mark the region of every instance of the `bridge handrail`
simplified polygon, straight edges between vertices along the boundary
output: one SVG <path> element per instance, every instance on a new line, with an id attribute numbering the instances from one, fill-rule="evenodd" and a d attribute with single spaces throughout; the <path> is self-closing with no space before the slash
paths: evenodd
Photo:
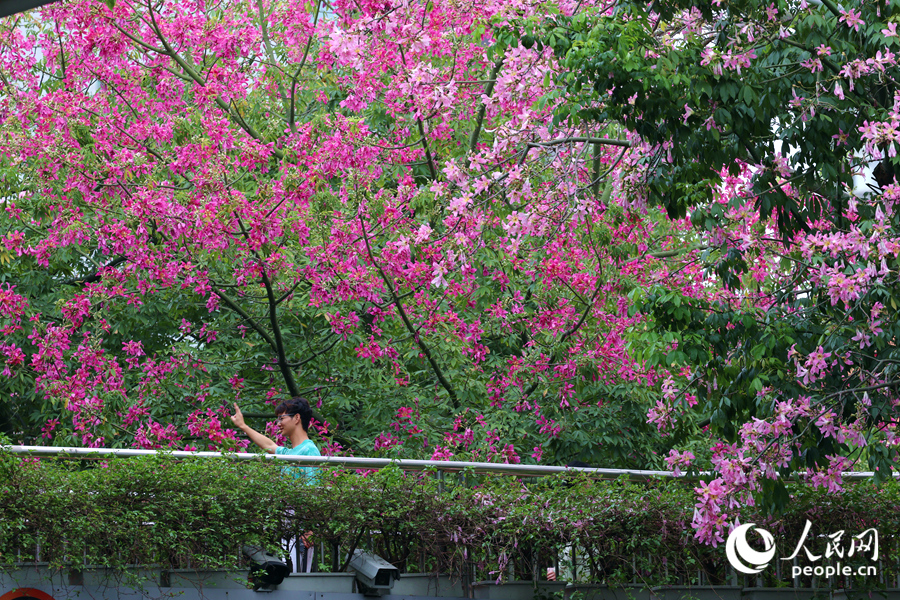
<path id="1" fill-rule="evenodd" d="M 52 458 L 73 456 L 96 457 L 133 457 L 163 455 L 175 458 L 226 458 L 239 461 L 250 460 L 270 460 L 292 462 L 319 467 L 342 466 L 363 469 L 379 469 L 394 465 L 405 471 L 422 471 L 434 469 L 440 472 L 460 472 L 466 470 L 475 473 L 491 473 L 518 476 L 540 477 L 562 473 L 584 473 L 591 477 L 599 479 L 614 479 L 624 476 L 632 480 L 639 481 L 654 478 L 675 478 L 694 479 L 684 474 L 676 475 L 673 471 L 620 469 L 475 462 L 332 456 L 303 456 L 237 452 L 181 451 L 135 449 L 64 447 L 12 445 L 0 447 L 10 453 Z M 843 472 L 843 479 L 866 479 L 874 477 L 874 472 Z M 894 478 L 900 478 L 900 473 L 893 473 Z M 700 476 L 710 476 L 710 473 L 700 473 Z"/>
<path id="2" fill-rule="evenodd" d="M 467 469 L 474 473 L 491 473 L 537 477 L 569 472 L 583 472 L 595 478 L 617 478 L 624 475 L 636 480 L 643 480 L 655 477 L 675 477 L 671 471 L 638 470 L 575 467 L 476 462 L 333 456 L 302 456 L 239 452 L 181 451 L 105 448 L 58 447 L 15 445 L 2 447 L 10 453 L 46 457 L 82 456 L 87 457 L 133 457 L 163 455 L 175 458 L 226 458 L 239 461 L 252 460 L 270 460 L 292 462 L 319 467 L 342 466 L 363 469 L 379 469 L 394 465 L 405 471 L 423 471 L 431 469 L 446 472 L 459 472 Z"/>

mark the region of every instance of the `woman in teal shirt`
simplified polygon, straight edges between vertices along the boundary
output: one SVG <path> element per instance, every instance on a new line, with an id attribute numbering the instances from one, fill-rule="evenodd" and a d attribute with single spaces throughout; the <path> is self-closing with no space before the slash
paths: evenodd
<path id="1" fill-rule="evenodd" d="M 318 447 L 308 438 L 308 428 L 312 416 L 312 412 L 307 400 L 300 397 L 294 397 L 280 403 L 276 409 L 276 421 L 281 432 L 292 443 L 290 448 L 280 446 L 266 436 L 258 432 L 246 424 L 238 404 L 234 403 L 235 413 L 231 418 L 233 424 L 247 434 L 251 441 L 268 453 L 284 455 L 321 456 Z M 297 541 L 287 540 L 286 545 L 291 556 L 294 571 L 309 572 L 312 564 L 313 545 L 309 538 L 312 532 L 308 532 L 300 537 L 304 547 L 299 550 Z M 307 486 L 318 483 L 318 469 L 312 466 L 304 467 L 283 467 L 283 473 L 303 480 Z"/>

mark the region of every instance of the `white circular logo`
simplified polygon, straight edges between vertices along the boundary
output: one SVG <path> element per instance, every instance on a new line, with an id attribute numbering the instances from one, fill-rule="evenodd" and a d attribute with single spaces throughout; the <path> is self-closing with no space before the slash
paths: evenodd
<path id="1" fill-rule="evenodd" d="M 726 542 L 726 555 L 731 565 L 738 571 L 745 574 L 758 574 L 771 561 L 775 553 L 774 537 L 766 530 L 757 528 L 753 529 L 764 541 L 765 550 L 761 552 L 752 549 L 747 542 L 747 533 L 750 528 L 754 527 L 754 523 L 740 525 L 731 531 Z"/>

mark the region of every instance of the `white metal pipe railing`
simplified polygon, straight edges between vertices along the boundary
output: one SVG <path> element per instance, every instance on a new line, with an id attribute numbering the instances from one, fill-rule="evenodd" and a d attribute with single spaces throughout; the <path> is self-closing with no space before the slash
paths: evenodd
<path id="1" fill-rule="evenodd" d="M 595 478 L 606 479 L 626 476 L 633 480 L 646 480 L 654 477 L 675 478 L 685 478 L 685 475 L 675 475 L 672 471 L 596 468 L 475 462 L 331 456 L 299 456 L 256 453 L 242 453 L 101 448 L 58 447 L 11 445 L 0 447 L 0 451 L 39 457 L 57 458 L 62 457 L 133 457 L 163 455 L 178 458 L 218 458 L 223 457 L 234 460 L 273 460 L 299 463 L 304 465 L 324 467 L 333 466 L 343 466 L 361 469 L 381 469 L 392 465 L 408 471 L 424 471 L 432 468 L 442 472 L 460 472 L 468 469 L 474 473 L 491 473 L 522 476 L 542 476 L 570 472 L 584 473 Z M 843 472 L 843 479 L 865 479 L 874 477 L 874 472 Z M 900 471 L 892 474 L 894 478 L 900 478 Z M 711 473 L 701 473 L 700 476 L 711 476 Z"/>
<path id="2" fill-rule="evenodd" d="M 668 471 L 612 469 L 474 462 L 331 456 L 299 456 L 253 453 L 203 452 L 130 449 L 61 447 L 12 445 L 1 447 L 6 452 L 41 457 L 133 457 L 163 455 L 175 458 L 214 458 L 223 457 L 235 460 L 273 460 L 299 463 L 304 465 L 325 467 L 332 466 L 343 466 L 362 469 L 379 469 L 393 465 L 407 471 L 423 471 L 434 468 L 439 471 L 458 472 L 468 469 L 475 473 L 493 473 L 524 476 L 542 476 L 568 472 L 583 472 L 598 478 L 616 478 L 624 475 L 639 480 L 654 477 L 674 477 L 673 473 Z"/>

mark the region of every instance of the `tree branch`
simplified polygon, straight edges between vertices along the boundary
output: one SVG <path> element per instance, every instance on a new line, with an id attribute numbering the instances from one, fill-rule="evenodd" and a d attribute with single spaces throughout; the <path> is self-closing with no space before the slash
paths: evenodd
<path id="1" fill-rule="evenodd" d="M 284 293 L 281 297 L 277 299 L 276 304 L 280 304 L 292 295 L 297 288 L 302 283 L 307 280 L 300 280 L 293 285 L 289 291 Z"/>
<path id="2" fill-rule="evenodd" d="M 152 25 L 157 37 L 166 51 L 161 53 L 166 55 L 173 59 L 179 66 L 194 82 L 202 87 L 206 87 L 206 82 L 195 69 L 186 62 L 173 48 L 163 34 L 156 21 L 153 9 L 149 7 L 150 14 Z M 238 123 L 241 128 L 250 136 L 259 141 L 264 141 L 261 136 L 250 124 L 246 122 L 236 110 L 232 111 L 228 105 L 220 96 L 216 95 L 214 99 L 215 103 L 227 114 Z M 284 159 L 284 154 L 278 148 L 272 147 L 271 151 L 278 159 Z"/>
<path id="3" fill-rule="evenodd" d="M 830 0 L 822 0 L 822 4 L 836 17 L 839 18 L 842 16 L 837 6 Z"/>
<path id="4" fill-rule="evenodd" d="M 417 117 L 418 128 L 425 153 L 429 170 L 431 174 L 432 180 L 436 181 L 438 177 L 437 172 L 431 152 L 429 147 L 427 138 L 425 134 L 423 122 L 422 122 L 421 118 Z"/>
<path id="5" fill-rule="evenodd" d="M 269 61 L 274 64 L 277 64 L 267 28 L 267 17 L 264 13 L 263 0 L 256 0 L 259 18 L 261 34 Z M 279 94 L 286 113 L 289 112 L 289 108 L 288 99 L 283 85 L 280 79 L 277 81 Z"/>
<path id="6" fill-rule="evenodd" d="M 275 342 L 265 329 L 252 317 L 235 301 L 217 285 L 211 282 L 211 287 L 215 292 L 225 303 L 225 304 L 250 324 L 251 328 L 253 329 L 272 347 L 273 351 L 278 351 Z"/>
<path id="7" fill-rule="evenodd" d="M 417 111 L 416 117 L 418 129 L 420 134 L 420 138 L 426 157 L 427 164 L 433 181 L 437 181 L 437 172 L 425 132 L 423 122 Z M 402 64 L 405 68 L 406 63 L 404 51 L 402 45 L 398 45 L 399 50 L 401 57 Z M 410 93 L 410 100 L 414 110 L 415 110 L 414 98 Z"/>
<path id="8" fill-rule="evenodd" d="M 102 275 L 98 272 L 84 277 L 64 280 L 61 285 L 72 285 L 74 286 L 101 281 Z M 115 267 L 127 261 L 126 257 L 119 257 L 104 265 L 99 269 L 101 270 Z"/>
<path id="9" fill-rule="evenodd" d="M 254 251 L 260 266 L 261 279 L 265 287 L 268 303 L 270 324 L 272 329 L 274 346 L 279 366 L 291 396 L 299 396 L 299 390 L 286 356 L 282 334 L 277 315 L 277 302 L 271 282 L 266 272 L 266 268 L 262 257 Z M 249 235 L 238 213 L 234 211 L 238 224 L 245 239 L 249 241 Z"/>
<path id="10" fill-rule="evenodd" d="M 333 342 L 327 347 L 321 351 L 314 353 L 309 357 L 299 361 L 292 363 L 288 363 L 292 368 L 296 368 L 304 365 L 312 361 L 316 358 L 330 351 L 341 339 L 340 337 L 336 336 Z"/>
<path id="11" fill-rule="evenodd" d="M 476 151 L 486 111 L 486 106 L 483 102 L 479 108 L 476 118 L 476 122 L 469 141 L 469 149 L 465 163 L 465 167 L 468 168 L 470 164 L 470 160 L 469 156 Z M 500 70 L 504 62 L 505 56 L 499 59 L 492 69 L 490 77 L 485 88 L 485 96 L 491 97 Z"/>
<path id="12" fill-rule="evenodd" d="M 429 349 L 422 340 L 411 323 L 389 279 L 381 267 L 375 259 L 366 232 L 365 223 L 360 213 L 359 218 L 368 255 L 373 264 L 378 271 L 382 279 L 385 283 L 393 299 L 393 303 L 397 308 L 403 322 L 407 329 L 413 336 L 414 340 L 429 363 L 442 386 L 449 394 L 454 411 L 459 409 L 458 400 L 455 391 L 432 356 Z"/>
<path id="13" fill-rule="evenodd" d="M 596 145 L 609 145 L 630 148 L 631 144 L 628 140 L 588 137 L 567 137 L 538 143 L 532 142 L 527 145 L 530 147 L 548 147 L 570 143 L 590 143 Z"/>
<path id="14" fill-rule="evenodd" d="M 695 250 L 703 250 L 708 248 L 708 246 L 699 245 L 690 247 L 672 250 L 647 253 L 645 256 L 659 259 L 664 258 L 671 258 L 683 253 Z"/>
<path id="15" fill-rule="evenodd" d="M 599 279 L 598 284 L 589 304 L 577 323 L 567 331 L 563 335 L 560 339 L 560 344 L 564 343 L 572 335 L 578 331 L 585 321 L 593 306 L 595 300 L 601 289 L 601 282 Z M 536 379 L 534 383 L 526 390 L 523 393 L 522 397 L 525 398 L 531 395 L 537 388 L 540 381 Z M 557 362 L 559 349 L 557 348 L 551 355 L 549 363 L 551 364 Z"/>

